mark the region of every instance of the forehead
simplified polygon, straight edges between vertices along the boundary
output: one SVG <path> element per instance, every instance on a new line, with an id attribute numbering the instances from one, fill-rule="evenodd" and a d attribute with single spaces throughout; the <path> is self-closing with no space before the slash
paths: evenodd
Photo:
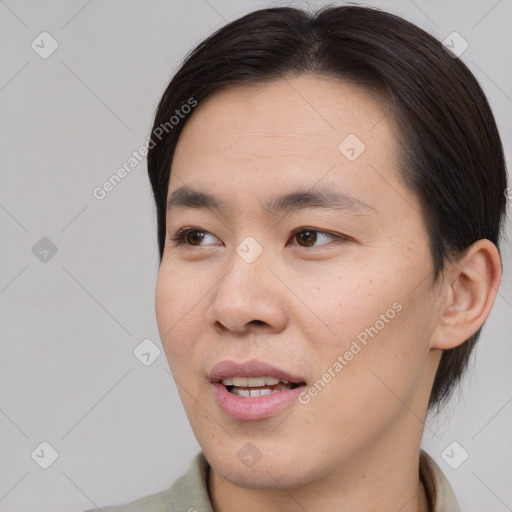
<path id="1" fill-rule="evenodd" d="M 386 131 L 386 122 L 380 123 L 389 109 L 387 103 L 381 95 L 372 95 L 353 85 L 338 80 L 307 76 L 299 76 L 256 85 L 233 85 L 219 90 L 200 103 L 187 123 L 180 137 L 180 142 L 187 143 L 191 138 L 229 155 L 242 157 L 246 155 L 273 156 L 275 149 L 303 154 L 309 150 L 323 149 L 338 150 L 335 141 L 340 141 L 351 132 L 363 140 L 370 142 L 382 137 Z M 382 126 L 380 130 L 374 130 L 377 123 Z M 219 147 L 224 141 L 228 145 Z"/>
<path id="2" fill-rule="evenodd" d="M 396 145 L 391 122 L 388 115 L 389 105 L 379 94 L 372 95 L 353 85 L 338 80 L 307 76 L 299 76 L 256 85 L 234 85 L 219 90 L 200 103 L 184 126 L 174 154 L 168 195 L 183 185 L 202 185 L 213 190 L 227 189 L 228 194 L 243 190 L 249 193 L 260 195 L 272 195 L 272 188 L 295 190 L 297 184 L 306 189 L 320 183 L 327 187 L 336 182 L 346 191 L 370 204 L 382 194 L 382 187 L 389 187 L 390 180 L 396 182 Z M 387 190 L 390 195 L 397 194 L 392 190 Z"/>

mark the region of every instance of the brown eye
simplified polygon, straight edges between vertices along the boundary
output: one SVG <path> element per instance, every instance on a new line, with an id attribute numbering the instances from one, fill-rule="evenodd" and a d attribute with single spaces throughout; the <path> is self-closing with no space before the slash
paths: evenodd
<path id="1" fill-rule="evenodd" d="M 181 228 L 174 236 L 170 236 L 169 241 L 176 247 L 181 246 L 186 247 L 190 246 L 201 247 L 205 245 L 212 245 L 210 244 L 203 244 L 204 240 L 210 237 L 218 241 L 214 235 L 207 231 L 202 230 L 197 228 Z"/>
<path id="2" fill-rule="evenodd" d="M 200 245 L 204 238 L 204 233 L 201 231 L 190 231 L 184 235 L 187 243 L 191 245 Z"/>
<path id="3" fill-rule="evenodd" d="M 316 231 L 309 230 L 305 230 L 295 234 L 296 238 L 299 243 L 299 245 L 306 247 L 311 247 L 309 246 L 314 245 L 317 240 L 317 236 Z"/>
<path id="4" fill-rule="evenodd" d="M 332 234 L 325 231 L 312 228 L 301 228 L 292 233 L 292 238 L 296 239 L 299 246 L 306 248 L 314 247 L 318 247 L 329 244 L 330 242 L 337 241 L 341 242 L 349 240 L 347 238 L 341 235 Z"/>
<path id="5" fill-rule="evenodd" d="M 188 245 L 197 247 L 201 246 L 204 239 L 207 235 L 214 236 L 207 232 L 200 229 L 188 228 L 182 228 L 173 236 L 168 237 L 170 241 L 177 246 Z"/>

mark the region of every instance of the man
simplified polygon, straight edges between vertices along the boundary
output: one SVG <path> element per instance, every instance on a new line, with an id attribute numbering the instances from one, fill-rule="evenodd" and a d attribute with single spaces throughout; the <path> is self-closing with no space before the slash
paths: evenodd
<path id="1" fill-rule="evenodd" d="M 259 10 L 223 27 L 192 51 L 168 86 L 156 113 L 148 164 L 157 208 L 161 262 L 156 291 L 156 315 L 162 343 L 190 423 L 202 450 L 189 469 L 170 489 L 123 506 L 105 509 L 115 511 L 328 511 L 434 512 L 459 510 L 456 499 L 441 471 L 420 446 L 427 410 L 443 404 L 465 369 L 470 352 L 491 309 L 502 276 L 498 244 L 505 208 L 506 173 L 500 139 L 487 101 L 471 72 L 426 32 L 395 16 L 371 8 L 329 7 L 313 15 L 293 8 Z"/>

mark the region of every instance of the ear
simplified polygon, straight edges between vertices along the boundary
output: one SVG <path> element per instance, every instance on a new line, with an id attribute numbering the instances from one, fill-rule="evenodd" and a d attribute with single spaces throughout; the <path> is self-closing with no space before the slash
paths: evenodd
<path id="1" fill-rule="evenodd" d="M 474 334 L 483 324 L 489 315 L 500 285 L 502 274 L 501 262 L 498 250 L 494 244 L 488 240 L 482 239 L 470 246 L 462 259 L 452 264 L 448 264 L 444 271 L 443 299 L 439 313 L 439 319 L 431 340 L 431 349 L 450 349 L 460 345 Z"/>

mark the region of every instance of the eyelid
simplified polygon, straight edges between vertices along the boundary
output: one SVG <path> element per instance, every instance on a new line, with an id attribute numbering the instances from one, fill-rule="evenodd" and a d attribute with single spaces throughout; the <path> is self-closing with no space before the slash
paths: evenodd
<path id="1" fill-rule="evenodd" d="M 176 232 L 175 235 L 168 238 L 176 245 L 180 245 L 188 247 L 203 247 L 200 245 L 194 245 L 186 243 L 185 238 L 190 232 L 198 232 L 210 235 L 216 238 L 211 232 L 197 227 L 183 227 Z M 312 231 L 329 236 L 335 240 L 342 241 L 351 241 L 349 237 L 317 228 L 306 226 L 301 226 L 292 232 L 288 238 L 293 238 L 296 234 L 307 231 Z M 309 249 L 313 249 L 317 247 L 321 247 L 324 245 L 328 245 L 328 242 L 319 246 L 303 247 L 305 246 L 296 245 L 296 247 L 301 247 Z"/>
<path id="2" fill-rule="evenodd" d="M 341 241 L 350 241 L 350 238 L 346 236 L 328 231 L 317 228 L 305 226 L 301 226 L 303 227 L 298 228 L 291 233 L 290 238 L 301 232 L 308 231 L 312 231 L 329 236 L 336 240 Z M 319 246 L 313 246 L 310 248 L 320 247 L 328 244 L 322 244 Z M 298 246 L 301 247 L 303 246 Z"/>
<path id="3" fill-rule="evenodd" d="M 183 227 L 176 232 L 174 236 L 168 238 L 176 245 L 182 245 L 190 247 L 201 247 L 200 245 L 196 246 L 186 243 L 185 238 L 190 232 L 199 232 L 210 235 L 216 238 L 212 233 L 206 230 L 196 227 Z"/>

